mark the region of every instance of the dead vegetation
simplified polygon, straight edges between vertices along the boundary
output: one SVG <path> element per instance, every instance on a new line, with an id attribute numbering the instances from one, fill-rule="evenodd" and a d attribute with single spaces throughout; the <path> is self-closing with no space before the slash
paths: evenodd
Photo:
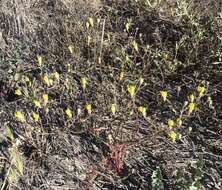
<path id="1" fill-rule="evenodd" d="M 144 0 L 120 1 L 78 1 L 74 0 L 56 1 L 37 1 L 19 0 L 9 1 L 1 0 L 0 5 L 0 106 L 1 142 L 0 147 L 1 189 L 113 189 L 189 189 L 222 189 L 222 167 L 222 113 L 222 102 L 221 98 L 222 86 L 222 53 L 221 21 L 222 17 L 219 1 L 205 1 L 201 4 L 197 1 L 178 0 L 165 2 Z"/>

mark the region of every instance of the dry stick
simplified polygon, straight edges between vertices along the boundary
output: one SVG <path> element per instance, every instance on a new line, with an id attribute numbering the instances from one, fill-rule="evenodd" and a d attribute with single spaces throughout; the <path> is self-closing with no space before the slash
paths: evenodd
<path id="1" fill-rule="evenodd" d="M 5 188 L 7 179 L 8 179 L 8 177 L 12 167 L 12 160 L 9 167 L 9 168 L 6 175 L 3 183 L 1 189 L 2 190 Z"/>
<path id="2" fill-rule="evenodd" d="M 105 20 L 104 18 L 103 23 L 102 34 L 101 39 L 100 50 L 99 57 L 101 60 L 102 51 L 104 38 L 105 24 Z"/>

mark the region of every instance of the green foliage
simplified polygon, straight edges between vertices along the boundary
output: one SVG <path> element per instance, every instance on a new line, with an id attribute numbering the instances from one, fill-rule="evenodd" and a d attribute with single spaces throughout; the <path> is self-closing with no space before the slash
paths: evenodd
<path id="1" fill-rule="evenodd" d="M 152 181 L 152 189 L 155 190 L 164 190 L 163 178 L 162 175 L 160 167 L 157 167 L 156 170 L 154 170 L 151 177 Z"/>
<path id="2" fill-rule="evenodd" d="M 200 190 L 202 189 L 202 185 L 201 181 L 203 176 L 203 160 L 201 157 L 199 160 L 194 163 L 190 164 L 188 164 L 187 168 L 180 168 L 176 170 L 176 176 L 175 174 L 176 181 L 175 185 L 177 189 L 184 190 Z"/>

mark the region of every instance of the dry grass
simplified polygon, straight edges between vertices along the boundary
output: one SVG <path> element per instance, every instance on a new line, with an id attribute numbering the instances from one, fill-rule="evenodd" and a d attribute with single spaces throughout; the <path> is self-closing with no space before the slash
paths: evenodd
<path id="1" fill-rule="evenodd" d="M 220 2 L 206 0 L 200 7 L 198 1 L 187 4 L 178 4 L 185 1 L 165 1 L 156 6 L 141 1 L 78 1 L 74 0 L 56 1 L 0 1 L 0 3 L 0 72 L 0 98 L 1 150 L 0 157 L 1 177 L 0 184 L 2 189 L 133 189 L 214 189 L 221 189 L 222 151 L 221 147 L 222 107 L 221 95 L 222 89 L 222 50 Z M 168 119 L 176 120 L 179 116 L 182 120 L 182 125 L 174 124 L 173 128 L 169 127 Z M 195 109 L 189 114 L 190 94 L 194 94 Z M 164 90 L 169 93 L 165 102 L 159 93 Z M 177 137 L 175 141 L 168 135 L 176 131 Z M 197 89 L 198 86 L 204 87 L 203 97 Z M 92 105 L 92 114 L 86 108 L 87 103 Z M 44 102 L 42 94 L 48 94 L 48 102 Z M 37 120 L 33 120 L 33 111 L 40 116 Z M 23 119 L 14 114 L 19 111 L 24 115 Z M 52 80 L 52 84 L 47 84 L 46 75 Z M 37 55 L 42 56 L 43 63 L 38 62 Z M 89 16 L 93 18 L 93 26 L 90 26 Z M 83 78 L 88 80 L 85 88 L 83 85 Z M 74 47 L 72 54 L 68 47 Z M 59 80 L 56 76 L 55 72 L 59 72 Z M 208 12 L 202 12 L 207 7 Z M 132 23 L 127 30 L 127 24 Z M 16 90 L 21 90 L 21 96 Z M 131 92 L 135 86 L 135 93 Z"/>

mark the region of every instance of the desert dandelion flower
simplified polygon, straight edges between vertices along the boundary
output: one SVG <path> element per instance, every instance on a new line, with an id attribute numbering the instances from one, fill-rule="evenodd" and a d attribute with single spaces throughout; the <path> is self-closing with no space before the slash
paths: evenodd
<path id="1" fill-rule="evenodd" d="M 35 122 L 37 122 L 38 121 L 40 116 L 39 115 L 38 113 L 34 112 L 32 112 L 32 117 Z"/>
<path id="2" fill-rule="evenodd" d="M 15 116 L 19 121 L 24 122 L 27 120 L 25 118 L 21 111 L 16 111 L 15 114 Z"/>
<path id="3" fill-rule="evenodd" d="M 38 65 L 39 66 L 41 67 L 43 63 L 43 56 L 39 55 L 37 55 L 37 59 Z"/>
<path id="4" fill-rule="evenodd" d="M 175 123 L 172 119 L 168 119 L 167 123 L 169 128 L 171 129 L 175 124 Z"/>
<path id="5" fill-rule="evenodd" d="M 82 77 L 80 81 L 81 85 L 84 91 L 86 88 L 87 82 L 87 78 L 86 77 Z"/>
<path id="6" fill-rule="evenodd" d="M 69 45 L 68 48 L 69 51 L 72 55 L 74 52 L 74 46 L 73 45 Z"/>
<path id="7" fill-rule="evenodd" d="M 127 89 L 132 98 L 133 98 L 135 94 L 136 86 L 132 84 L 129 84 L 127 87 Z"/>
<path id="8" fill-rule="evenodd" d="M 21 90 L 19 88 L 15 90 L 15 94 L 19 96 L 23 95 L 22 94 Z"/>
<path id="9" fill-rule="evenodd" d="M 202 97 L 204 94 L 206 90 L 204 86 L 200 86 L 200 84 L 197 88 L 197 92 L 198 92 L 200 97 Z"/>
<path id="10" fill-rule="evenodd" d="M 136 50 L 137 53 L 139 50 L 138 43 L 134 40 L 132 43 L 133 48 Z"/>
<path id="11" fill-rule="evenodd" d="M 142 113 L 143 117 L 146 117 L 146 109 L 147 111 L 146 107 L 142 106 L 139 106 L 138 109 L 139 112 Z"/>
<path id="12" fill-rule="evenodd" d="M 160 94 L 164 102 L 167 100 L 168 92 L 164 90 L 159 92 L 161 93 Z"/>
<path id="13" fill-rule="evenodd" d="M 192 102 L 188 104 L 188 111 L 190 115 L 195 109 L 196 105 L 196 104 Z"/>
<path id="14" fill-rule="evenodd" d="M 66 114 L 69 119 L 73 118 L 72 117 L 72 110 L 69 108 L 68 107 L 65 111 Z"/>
<path id="15" fill-rule="evenodd" d="M 92 105 L 91 104 L 87 104 L 86 103 L 85 108 L 89 115 L 90 113 L 91 115 L 92 109 Z"/>
<path id="16" fill-rule="evenodd" d="M 116 114 L 117 106 L 114 102 L 112 105 L 111 103 L 111 111 L 114 116 Z"/>
<path id="17" fill-rule="evenodd" d="M 168 136 L 174 143 L 176 141 L 177 137 L 177 133 L 175 131 L 171 131 L 168 135 Z"/>

